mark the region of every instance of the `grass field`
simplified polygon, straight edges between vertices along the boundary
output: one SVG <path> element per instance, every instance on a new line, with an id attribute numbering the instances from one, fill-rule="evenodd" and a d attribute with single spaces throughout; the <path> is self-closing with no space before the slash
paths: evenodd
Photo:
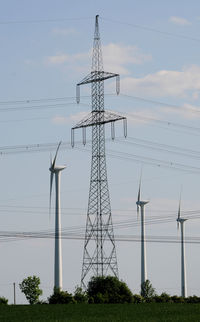
<path id="1" fill-rule="evenodd" d="M 104 321 L 109 322 L 165 322 L 171 321 L 176 322 L 176 321 L 187 322 L 200 322 L 200 304 L 176 304 L 153 303 L 149 304 L 94 304 L 90 305 L 80 304 L 56 305 L 36 305 L 32 306 L 28 305 L 6 306 L 0 306 L 0 322 L 13 322 L 17 321 L 22 322 L 40 321 L 45 322 L 57 321 L 78 322 L 100 322 Z"/>

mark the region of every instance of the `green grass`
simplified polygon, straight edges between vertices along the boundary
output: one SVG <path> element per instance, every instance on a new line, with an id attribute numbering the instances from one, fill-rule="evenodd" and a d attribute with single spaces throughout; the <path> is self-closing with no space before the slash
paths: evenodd
<path id="1" fill-rule="evenodd" d="M 175 304 L 153 303 L 147 304 L 95 304 L 88 305 L 82 304 L 54 305 L 36 305 L 32 306 L 28 305 L 6 306 L 0 306 L 0 322 L 13 322 L 17 321 L 24 322 L 39 321 L 46 322 L 56 321 L 79 322 L 101 322 L 103 321 L 110 322 L 166 322 L 170 321 L 177 322 L 177 321 L 184 322 L 200 322 L 200 304 Z"/>

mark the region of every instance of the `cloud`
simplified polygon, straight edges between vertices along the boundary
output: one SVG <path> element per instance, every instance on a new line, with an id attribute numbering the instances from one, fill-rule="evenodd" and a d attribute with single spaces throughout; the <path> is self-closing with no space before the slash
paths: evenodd
<path id="1" fill-rule="evenodd" d="M 89 55 L 85 53 L 81 54 L 77 54 L 71 55 L 61 53 L 53 56 L 49 56 L 45 58 L 45 63 L 52 65 L 62 64 L 67 63 L 75 63 L 79 61 L 80 62 L 85 60 L 88 56 Z"/>
<path id="2" fill-rule="evenodd" d="M 75 29 L 71 28 L 57 28 L 59 27 L 55 28 L 52 30 L 52 34 L 57 35 L 65 36 L 72 35 L 77 33 Z"/>
<path id="3" fill-rule="evenodd" d="M 106 46 L 103 46 L 102 48 L 104 60 L 104 64 L 105 70 L 107 70 L 111 72 L 117 72 L 121 74 L 129 74 L 129 70 L 125 67 L 130 64 L 139 65 L 137 64 L 142 64 L 152 59 L 152 56 L 147 54 L 143 54 L 140 49 L 136 46 L 125 46 L 117 44 L 111 43 Z"/>
<path id="4" fill-rule="evenodd" d="M 135 112 L 128 112 L 127 115 L 128 121 L 128 125 L 139 125 L 148 124 L 153 122 L 158 119 L 158 113 L 159 115 L 159 120 L 163 118 L 162 117 L 160 111 L 162 109 L 158 108 L 150 109 L 142 108 L 142 109 L 134 111 Z"/>
<path id="5" fill-rule="evenodd" d="M 161 70 L 155 73 L 147 75 L 141 78 L 125 77 L 121 82 L 121 86 L 122 92 L 126 92 L 144 96 L 144 94 L 151 97 L 186 97 L 197 98 L 200 90 L 200 66 L 192 65 L 193 66 L 185 67 L 179 71 L 165 70 Z"/>
<path id="6" fill-rule="evenodd" d="M 179 108 L 167 107 L 167 106 L 162 109 L 163 113 L 167 113 L 166 114 L 170 113 L 176 114 L 182 117 L 182 118 L 189 119 L 195 119 L 200 118 L 200 107 L 198 106 L 196 106 L 191 104 L 185 103 Z"/>
<path id="7" fill-rule="evenodd" d="M 180 26 L 184 26 L 192 24 L 186 19 L 181 17 L 174 16 L 171 16 L 169 19 L 169 21 Z"/>
<path id="8" fill-rule="evenodd" d="M 129 74 L 128 65 L 133 64 L 135 65 L 142 64 L 152 59 L 151 55 L 146 54 L 142 53 L 140 49 L 136 46 L 126 46 L 119 44 L 111 43 L 102 47 L 104 64 L 104 69 L 111 72 L 117 72 L 125 75 Z M 83 70 L 84 66 L 89 69 L 89 60 L 93 54 L 91 49 L 89 52 L 73 54 L 59 53 L 53 56 L 49 56 L 45 58 L 45 63 L 49 65 L 54 65 L 63 64 L 67 65 L 75 70 Z"/>
<path id="9" fill-rule="evenodd" d="M 75 114 L 71 114 L 71 115 L 67 117 L 58 115 L 53 118 L 52 121 L 55 124 L 59 125 L 72 124 L 72 125 L 77 122 L 81 121 L 81 119 L 82 119 L 88 114 L 88 110 L 87 112 L 85 111 L 83 111 Z"/>
<path id="10" fill-rule="evenodd" d="M 60 55 L 52 56 L 47 57 L 46 62 L 49 64 L 55 65 L 56 64 L 62 64 L 66 62 L 69 62 L 70 58 L 71 57 L 65 54 L 58 54 Z"/>

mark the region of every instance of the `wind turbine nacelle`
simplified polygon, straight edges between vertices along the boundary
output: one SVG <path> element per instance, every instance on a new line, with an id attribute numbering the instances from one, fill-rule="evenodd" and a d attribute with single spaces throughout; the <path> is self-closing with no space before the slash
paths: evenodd
<path id="1" fill-rule="evenodd" d="M 176 221 L 182 223 L 188 220 L 189 219 L 183 218 L 177 218 Z"/>
<path id="2" fill-rule="evenodd" d="M 66 167 L 65 165 L 61 166 L 56 166 L 54 167 L 54 171 L 57 172 L 64 170 Z"/>
<path id="3" fill-rule="evenodd" d="M 138 201 L 135 203 L 139 206 L 143 206 L 149 203 L 149 200 L 145 200 L 147 201 Z"/>
<path id="4" fill-rule="evenodd" d="M 54 168 L 50 167 L 49 170 L 53 173 L 55 173 L 63 170 L 67 167 L 64 165 L 62 166 L 55 166 Z"/>

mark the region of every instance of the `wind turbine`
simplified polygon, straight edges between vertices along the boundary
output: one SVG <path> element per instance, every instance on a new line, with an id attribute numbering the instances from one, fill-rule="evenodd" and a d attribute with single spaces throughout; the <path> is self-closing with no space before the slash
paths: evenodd
<path id="1" fill-rule="evenodd" d="M 177 227 L 179 230 L 179 225 L 180 223 L 181 231 L 181 296 L 183 297 L 187 297 L 186 272 L 185 252 L 185 248 L 184 233 L 184 224 L 187 219 L 185 218 L 181 218 L 181 196 L 180 194 L 179 206 L 178 210 Z"/>
<path id="2" fill-rule="evenodd" d="M 140 180 L 138 194 L 138 198 L 136 203 L 137 205 L 137 213 L 139 216 L 139 207 L 141 211 L 141 294 L 142 292 L 142 287 L 143 283 L 147 280 L 146 259 L 146 249 L 145 230 L 145 205 L 150 202 L 148 201 L 141 200 L 141 177 L 143 176 L 140 176 Z"/>
<path id="3" fill-rule="evenodd" d="M 55 156 L 53 161 L 53 163 L 51 159 L 50 169 L 49 167 L 50 173 L 50 208 L 51 206 L 51 201 L 52 189 L 54 174 L 55 176 L 55 195 L 56 193 L 55 200 L 55 250 L 54 269 L 54 289 L 61 290 L 62 290 L 62 257 L 61 236 L 61 223 L 60 202 L 60 174 L 62 170 L 66 168 L 66 166 L 56 166 L 56 160 L 59 148 L 61 144 L 61 141 L 58 145 Z"/>

